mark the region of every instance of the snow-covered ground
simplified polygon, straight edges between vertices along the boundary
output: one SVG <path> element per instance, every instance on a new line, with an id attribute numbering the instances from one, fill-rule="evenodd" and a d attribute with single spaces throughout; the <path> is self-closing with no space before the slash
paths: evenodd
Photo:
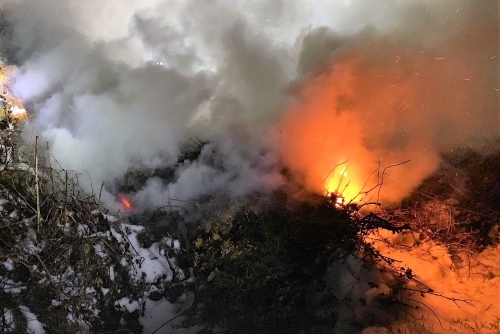
<path id="1" fill-rule="evenodd" d="M 500 333 L 500 264 L 498 260 L 500 256 L 500 246 L 489 246 L 479 254 L 465 250 L 451 256 L 447 248 L 432 241 L 420 241 L 418 233 L 393 234 L 385 229 L 371 235 L 369 239 L 382 254 L 398 261 L 395 266 L 406 268 L 411 268 L 413 277 L 407 290 L 407 300 L 412 306 L 412 311 L 409 319 L 400 324 L 393 324 L 393 330 L 399 333 L 458 333 L 462 334 L 475 333 Z M 382 334 L 389 333 L 387 329 L 381 328 L 371 328 L 365 330 L 363 334 L 378 333 Z M 432 291 L 432 293 L 420 293 L 417 291 Z"/>
<path id="2" fill-rule="evenodd" d="M 109 279 L 101 278 L 100 283 L 93 283 L 86 279 L 80 270 L 69 265 L 62 274 L 53 274 L 49 277 L 43 266 L 32 266 L 32 273 L 41 279 L 37 283 L 41 286 L 51 283 L 60 287 L 59 297 L 51 301 L 51 308 L 55 309 L 66 306 L 71 298 L 80 295 L 83 301 L 75 314 L 68 308 L 67 318 L 70 323 L 79 324 L 81 334 L 91 329 L 88 321 L 94 317 L 99 318 L 102 310 L 98 300 L 100 295 L 105 296 L 112 290 L 120 295 L 111 306 L 126 313 L 138 312 L 139 322 L 144 328 L 144 333 L 172 333 L 172 326 L 178 328 L 182 320 L 183 311 L 192 304 L 193 295 L 183 294 L 173 303 L 163 297 L 154 301 L 149 298 L 152 293 L 162 294 L 164 289 L 174 280 L 182 282 L 185 278 L 183 270 L 176 265 L 176 258 L 171 256 L 180 249 L 180 241 L 169 238 L 164 238 L 146 248 L 142 247 L 137 237 L 144 229 L 143 227 L 122 223 L 114 216 L 94 210 L 93 217 L 101 215 L 110 223 L 109 231 L 90 234 L 90 225 L 82 223 L 76 227 L 78 237 L 89 240 L 97 240 L 93 246 L 97 257 L 104 263 L 110 263 L 106 271 Z M 23 280 L 19 281 L 9 278 L 16 270 L 16 263 L 29 261 L 30 256 L 40 257 L 46 243 L 34 229 L 28 228 L 23 236 L 19 236 L 16 247 L 17 251 L 9 256 L 0 253 L 1 257 L 0 286 L 4 294 L 12 295 L 14 300 L 23 293 L 29 294 L 29 283 Z M 28 333 L 37 334 L 46 333 L 47 326 L 40 321 L 37 312 L 24 305 L 20 304 L 16 306 L 6 307 L 1 311 L 0 328 L 3 332 L 18 332 L 23 326 Z M 140 291 L 139 295 L 117 290 L 113 285 L 117 279 L 115 271 L 118 265 L 128 268 L 128 279 L 132 291 Z M 105 243 L 112 243 L 114 239 L 124 249 L 129 249 L 129 255 L 124 251 L 120 263 L 113 264 L 109 259 L 110 248 Z M 12 213 L 6 215 L 11 219 L 18 219 Z M 66 233 L 71 233 L 71 228 L 66 226 Z M 25 319 L 15 318 L 21 313 Z M 171 317 L 176 320 L 165 324 Z M 7 204 L 10 200 L 2 200 L 2 204 Z M 111 284 L 107 287 L 103 281 Z M 82 318 L 82 312 L 88 315 Z M 178 333 L 188 333 L 188 331 L 181 331 Z"/>

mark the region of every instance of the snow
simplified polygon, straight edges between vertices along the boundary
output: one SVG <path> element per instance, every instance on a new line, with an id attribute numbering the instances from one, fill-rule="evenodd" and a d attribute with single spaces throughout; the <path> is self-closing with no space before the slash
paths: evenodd
<path id="1" fill-rule="evenodd" d="M 392 235 L 390 231 L 380 230 L 371 236 L 370 240 L 379 251 L 384 255 L 400 261 L 397 265 L 406 268 L 412 268 L 412 273 L 418 282 L 413 281 L 413 288 L 420 289 L 425 285 L 433 290 L 436 295 L 428 294 L 415 294 L 411 297 L 420 305 L 420 317 L 415 317 L 415 323 L 426 328 L 432 328 L 432 333 L 438 334 L 445 333 L 456 333 L 463 334 L 475 332 L 486 333 L 497 333 L 500 325 L 500 267 L 499 263 L 500 253 L 500 248 L 490 246 L 479 254 L 464 250 L 454 255 L 454 259 L 461 259 L 453 261 L 446 247 L 431 241 L 418 242 L 418 236 L 411 233 Z M 396 327 L 401 331 L 410 330 L 410 324 L 400 324 Z M 454 301 L 441 297 L 443 296 L 456 300 Z M 383 238 L 390 243 L 383 242 Z M 372 333 L 367 331 L 362 334 Z"/>
<path id="2" fill-rule="evenodd" d="M 14 317 L 12 311 L 12 310 L 4 308 L 3 313 L 3 317 L 0 317 L 0 328 L 4 329 L 6 333 L 10 332 L 13 332 L 15 328 Z"/>
<path id="3" fill-rule="evenodd" d="M 27 327 L 28 333 L 33 334 L 45 334 L 45 330 L 44 330 L 42 325 L 38 320 L 35 314 L 31 313 L 29 309 L 25 306 L 21 305 L 19 308 L 23 314 L 26 318 L 27 322 Z"/>
<path id="4" fill-rule="evenodd" d="M 3 211 L 3 205 L 9 202 L 8 200 L 4 199 L 0 199 L 0 212 Z"/>
<path id="5" fill-rule="evenodd" d="M 17 210 L 15 210 L 8 216 L 13 219 L 17 219 L 18 217 Z"/>
<path id="6" fill-rule="evenodd" d="M 122 243 L 123 242 L 123 238 L 122 235 L 113 228 L 110 228 L 110 230 L 112 234 L 116 239 L 119 243 Z"/>
<path id="7" fill-rule="evenodd" d="M 168 260 L 160 254 L 160 248 L 161 242 L 157 242 L 153 244 L 147 249 L 141 248 L 137 238 L 138 233 L 142 231 L 144 227 L 124 224 L 125 228 L 124 229 L 126 232 L 128 230 L 132 232 L 127 236 L 133 248 L 137 253 L 134 259 L 136 265 L 131 274 L 138 280 L 142 280 L 147 283 L 153 283 L 159 277 L 166 275 L 166 280 L 170 281 L 173 276 Z"/>
<path id="8" fill-rule="evenodd" d="M 103 216 L 107 221 L 111 223 L 114 222 L 118 221 L 119 219 L 115 216 L 111 215 L 103 214 Z"/>
<path id="9" fill-rule="evenodd" d="M 17 283 L 10 279 L 8 279 L 2 281 L 2 286 L 5 293 L 15 294 L 19 294 L 24 289 L 26 289 L 27 288 L 20 283 Z M 1 280 L 1 276 L 0 278 Z"/>
<path id="10" fill-rule="evenodd" d="M 20 163 L 16 164 L 16 165 L 14 169 L 22 171 L 29 171 L 34 172 L 33 170 L 28 164 L 24 163 Z"/>
<path id="11" fill-rule="evenodd" d="M 386 283 L 392 277 L 386 273 L 383 273 L 373 268 L 366 266 L 362 259 L 349 255 L 344 259 L 338 260 L 329 267 L 325 276 L 325 281 L 328 291 L 339 300 L 343 302 L 335 308 L 335 312 L 338 318 L 334 327 L 340 331 L 350 332 L 354 331 L 352 319 L 362 319 L 366 314 L 371 313 L 376 316 L 378 322 L 389 319 L 389 315 L 378 309 L 379 304 L 373 303 L 374 298 L 382 294 L 388 294 L 390 291 Z"/>
<path id="12" fill-rule="evenodd" d="M 158 329 L 157 333 L 193 333 L 203 328 L 199 326 L 188 329 L 178 328 L 183 320 L 183 313 L 193 302 L 195 294 L 184 294 L 174 304 L 163 298 L 157 301 L 148 299 L 148 295 L 154 292 L 161 292 L 160 288 L 154 284 L 160 281 L 168 284 L 176 274 L 181 281 L 185 276 L 184 272 L 177 267 L 176 258 L 171 254 L 181 250 L 181 242 L 166 237 L 147 248 L 142 248 L 138 240 L 138 235 L 144 231 L 144 227 L 121 223 L 100 236 L 113 237 L 122 244 L 130 242 L 129 255 L 133 256 L 132 267 L 126 256 L 121 259 L 122 265 L 130 267 L 130 277 L 137 282 L 146 286 L 143 297 L 121 296 L 116 302 L 117 306 L 130 313 L 137 312 L 141 313 L 139 321 L 144 327 L 143 333 L 151 333 Z M 334 296 L 343 302 L 335 311 L 338 317 L 337 329 L 346 330 L 352 329 L 352 318 L 358 319 L 368 312 L 372 312 L 381 319 L 388 316 L 374 309 L 376 297 L 390 294 L 390 275 L 365 267 L 363 261 L 351 255 L 334 263 L 328 270 L 325 281 Z M 418 259 L 407 257 L 405 265 L 415 268 L 421 268 L 420 275 L 450 282 L 452 275 L 442 268 L 452 268 L 453 263 L 445 248 L 430 242 L 415 247 L 414 237 L 407 234 L 390 235 L 386 233 L 382 237 L 390 239 L 393 245 L 405 246 L 406 248 L 400 251 L 383 243 L 377 244 L 377 248 L 392 258 L 411 256 Z M 37 242 L 37 233 L 31 228 L 19 244 L 33 252 L 41 252 L 43 243 Z M 35 315 L 25 307 L 22 311 L 27 319 L 30 333 L 46 333 Z M 20 284 L 8 280 L 3 286 L 5 293 L 20 293 L 24 287 Z M 67 267 L 63 275 L 52 278 L 56 283 L 74 279 L 75 272 L 73 268 Z M 499 254 L 495 248 L 480 254 L 481 261 L 489 262 Z M 110 288 L 86 286 L 84 290 L 87 295 L 95 294 L 98 289 L 105 295 L 109 294 Z M 99 312 L 95 298 L 88 306 L 89 312 L 97 316 Z M 93 244 L 97 255 L 103 258 L 107 256 L 101 244 Z M 362 334 L 387 333 L 385 328 L 369 328 Z M 88 236 L 88 226 L 80 223 L 77 227 L 77 233 Z M 441 317 L 451 324 L 456 313 L 442 312 Z M 64 294 L 71 294 L 82 290 L 69 286 L 64 289 Z M 109 276 L 111 281 L 115 281 L 115 266 L 109 265 Z M 8 259 L 1 264 L 8 270 L 13 270 L 13 262 Z M 492 305 L 486 312 L 498 312 L 497 305 Z M 105 215 L 107 221 L 117 221 L 116 217 Z M 60 301 L 52 300 L 52 307 L 61 306 Z M 433 260 L 433 265 L 429 266 L 422 261 Z M 492 293 L 491 288 L 481 287 L 487 293 Z M 195 279 L 191 268 L 190 283 Z M 426 313 L 427 319 L 432 322 L 432 317 Z M 70 315 L 70 320 L 81 321 Z M 426 297 L 425 303 L 434 302 Z M 453 282 L 454 287 L 466 288 L 460 286 Z M 176 318 L 165 325 L 171 318 Z M 435 327 L 434 323 L 426 324 Z M 415 248 L 408 253 L 410 247 Z M 435 284 L 430 280 L 427 284 Z M 433 309 L 438 304 L 432 304 Z"/>
<path id="13" fill-rule="evenodd" d="M 366 266 L 362 260 L 352 255 L 333 263 L 328 269 L 324 278 L 328 292 L 341 301 L 334 311 L 337 317 L 336 328 L 341 331 L 351 332 L 353 324 L 352 319 L 360 319 L 371 313 L 379 323 L 392 323 L 390 328 L 368 327 L 361 334 L 387 334 L 393 332 L 415 332 L 416 328 L 427 329 L 436 334 L 449 333 L 465 334 L 473 332 L 486 333 L 497 333 L 500 325 L 500 264 L 500 249 L 498 245 L 488 247 L 479 254 L 464 250 L 451 256 L 447 247 L 430 240 L 421 241 L 418 234 L 408 232 L 395 234 L 382 229 L 368 236 L 368 240 L 383 255 L 399 261 L 394 266 L 412 269 L 415 280 L 411 280 L 408 288 L 419 290 L 429 286 L 435 295 L 414 293 L 410 302 L 412 318 L 393 323 L 394 317 L 378 307 L 377 297 L 390 295 L 393 278 L 389 273 Z M 136 283 L 145 284 L 144 295 L 138 297 L 120 296 L 115 304 L 125 311 L 141 313 L 139 320 L 144 328 L 144 333 L 186 333 L 193 333 L 204 328 L 199 326 L 187 329 L 179 328 L 184 318 L 183 313 L 193 302 L 194 294 L 184 294 L 174 304 L 163 298 L 155 302 L 148 298 L 149 294 L 162 291 L 155 283 L 161 282 L 168 284 L 176 274 L 181 281 L 186 275 L 177 267 L 176 258 L 170 255 L 182 249 L 179 240 L 165 238 L 144 249 L 140 246 L 138 235 L 144 231 L 144 227 L 121 223 L 105 233 L 99 232 L 91 236 L 113 237 L 121 243 L 130 243 L 129 255 L 133 256 L 132 266 L 126 256 L 121 259 L 122 265 L 130 267 L 129 275 Z M 17 246 L 32 252 L 40 252 L 43 248 L 43 242 L 38 242 L 36 232 L 31 228 Z M 28 321 L 28 333 L 45 333 L 42 325 L 27 307 L 19 306 Z M 21 284 L 4 278 L 2 287 L 5 293 L 17 294 L 26 288 Z M 0 324 L 6 330 L 15 329 L 12 310 L 5 310 L 5 319 Z M 75 273 L 73 268 L 68 267 L 63 275 L 51 278 L 56 282 L 71 280 Z M 98 289 L 105 295 L 110 292 L 110 288 L 86 286 L 84 290 L 87 295 L 95 294 Z M 98 317 L 99 309 L 94 305 L 98 302 L 94 299 L 89 305 L 89 312 Z M 9 271 L 14 270 L 14 263 L 10 258 L 0 263 Z M 101 244 L 94 244 L 97 255 L 103 258 L 107 256 Z M 79 224 L 77 230 L 82 235 L 88 235 L 88 225 Z M 115 281 L 115 266 L 109 265 L 109 276 L 111 281 Z M 67 287 L 63 293 L 74 293 L 78 288 Z M 108 221 L 118 221 L 114 216 L 104 215 Z M 61 306 L 60 301 L 52 300 L 52 307 Z M 191 272 L 189 282 L 194 281 L 193 268 Z M 10 216 L 18 217 L 15 211 Z M 0 205 L 7 202 L 0 199 Z"/>
<path id="14" fill-rule="evenodd" d="M 77 229 L 77 235 L 81 237 L 82 237 L 88 234 L 89 233 L 89 229 L 87 225 L 82 224 L 78 224 Z"/>
<path id="15" fill-rule="evenodd" d="M 85 294 L 94 294 L 96 291 L 94 288 L 90 287 L 86 287 L 85 290 Z"/>
<path id="16" fill-rule="evenodd" d="M 114 281 L 115 277 L 114 270 L 114 266 L 110 266 L 109 268 L 109 272 L 110 280 L 113 281 Z"/>
<path id="17" fill-rule="evenodd" d="M 2 263 L 4 266 L 8 271 L 12 271 L 14 268 L 13 263 L 11 259 L 8 259 Z"/>
<path id="18" fill-rule="evenodd" d="M 194 294 L 185 294 L 173 303 L 164 298 L 157 301 L 150 300 L 148 296 L 153 292 L 162 293 L 161 285 L 170 283 L 176 274 L 181 281 L 185 277 L 184 273 L 177 265 L 177 259 L 171 255 L 181 250 L 181 242 L 167 237 L 143 249 L 137 237 L 144 231 L 144 227 L 120 223 L 109 228 L 109 232 L 104 233 L 100 232 L 90 235 L 92 237 L 97 236 L 113 238 L 124 244 L 131 242 L 126 254 L 123 252 L 122 265 L 128 267 L 130 276 L 135 282 L 144 286 L 144 294 L 139 296 L 125 295 L 118 296 L 115 305 L 128 313 L 139 312 L 139 321 L 144 328 L 143 333 L 151 333 L 158 329 L 157 334 L 165 333 L 188 334 L 201 330 L 204 326 L 197 326 L 187 329 L 179 328 L 184 319 L 183 312 L 193 304 Z M 350 256 L 343 260 L 336 261 L 329 269 L 325 279 L 334 296 L 343 301 L 336 311 L 338 318 L 338 328 L 344 330 L 352 329 L 352 318 L 358 319 L 368 312 L 372 312 L 381 319 L 388 316 L 377 310 L 373 310 L 377 296 L 390 294 L 390 275 L 365 267 L 364 262 L 354 256 Z M 426 252 L 438 257 L 441 266 L 451 266 L 452 262 L 443 247 L 430 243 L 421 246 L 421 251 Z M 64 295 L 84 292 L 92 298 L 96 291 L 101 291 L 103 295 L 107 295 L 111 289 L 97 285 L 97 287 L 87 286 L 82 291 L 81 287 L 68 286 L 63 291 Z M 35 230 L 30 230 L 27 237 L 21 242 L 32 251 L 42 251 Z M 42 325 L 27 308 L 22 312 L 30 320 L 30 333 L 45 333 Z M 407 235 L 394 235 L 391 240 L 395 244 L 413 247 L 414 241 L 412 237 Z M 64 274 L 51 278 L 56 282 L 78 279 L 73 268 L 67 267 Z M 24 287 L 7 281 L 8 293 L 19 293 Z M 98 315 L 97 300 L 93 299 L 87 307 L 90 314 Z M 98 256 L 103 258 L 107 256 L 102 244 L 95 243 L 94 248 Z M 427 274 L 443 278 L 442 273 L 434 267 L 427 267 Z M 388 333 L 385 328 L 373 328 L 367 330 L 362 334 Z M 78 224 L 78 233 L 88 237 L 88 225 Z M 109 276 L 111 281 L 115 281 L 116 267 L 109 265 Z M 76 316 L 70 314 L 68 319 L 78 323 L 82 320 Z M 60 301 L 52 300 L 52 307 L 61 306 Z M 191 272 L 189 283 L 194 281 L 193 268 L 189 268 Z M 8 260 L 2 263 L 7 268 L 13 262 Z M 134 256 L 131 266 L 127 256 Z M 420 265 L 418 262 L 411 265 Z M 363 299 L 364 303 L 358 301 Z"/>
<path id="19" fill-rule="evenodd" d="M 144 312 L 139 321 L 143 327 L 143 333 L 168 334 L 174 333 L 179 334 L 193 334 L 199 331 L 204 327 L 198 326 L 186 329 L 177 327 L 182 323 L 183 318 L 182 313 L 191 306 L 194 299 L 194 294 L 185 295 L 185 294 L 179 298 L 179 303 L 171 303 L 164 299 L 158 301 L 146 300 Z M 167 324 L 165 324 L 172 319 L 174 319 Z"/>
<path id="20" fill-rule="evenodd" d="M 95 244 L 94 247 L 96 254 L 102 258 L 105 258 L 107 254 L 102 250 L 102 246 L 99 244 Z"/>
<path id="21" fill-rule="evenodd" d="M 117 304 L 121 307 L 122 307 L 126 308 L 129 313 L 139 310 L 140 307 L 138 301 L 132 300 L 131 299 L 127 297 L 124 297 L 117 301 Z"/>
<path id="22" fill-rule="evenodd" d="M 157 242 L 147 249 L 139 248 L 138 252 L 141 260 L 137 273 L 137 278 L 142 277 L 146 283 L 153 283 L 158 276 L 167 275 L 167 279 L 169 282 L 172 278 L 173 274 L 171 270 L 167 259 L 159 254 L 159 248 Z"/>
<path id="23" fill-rule="evenodd" d="M 37 240 L 37 235 L 35 231 L 33 229 L 29 228 L 26 234 L 26 237 L 15 246 L 19 247 L 25 250 L 30 253 L 39 253 L 41 252 L 43 248 L 43 244 L 36 247 L 34 242 Z"/>

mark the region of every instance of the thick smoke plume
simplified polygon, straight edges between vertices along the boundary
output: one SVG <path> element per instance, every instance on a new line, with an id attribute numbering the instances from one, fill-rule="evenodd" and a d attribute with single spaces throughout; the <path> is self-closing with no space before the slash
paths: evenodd
<path id="1" fill-rule="evenodd" d="M 335 166 L 344 161 L 350 189 L 360 188 L 367 179 L 370 187 L 375 181 L 368 176 L 377 168 L 411 159 L 410 163 L 387 172 L 382 199 L 397 200 L 437 167 L 440 153 L 462 145 L 476 146 L 484 139 L 497 134 L 497 10 L 495 2 L 445 1 L 319 1 L 313 6 L 306 0 L 272 1 L 139 0 L 123 2 L 37 0 L 12 0 L 0 5 L 2 23 L 0 53 L 19 68 L 11 83 L 15 93 L 23 99 L 34 115 L 24 130 L 30 135 L 39 134 L 63 167 L 89 173 L 96 189 L 105 180 L 108 202 L 114 201 L 113 183 L 131 168 L 168 166 L 174 164 L 183 144 L 191 137 L 211 140 L 196 161 L 184 163 L 178 170 L 174 182 L 167 184 L 159 179 L 151 179 L 135 197 L 140 204 L 162 206 L 169 198 L 189 199 L 212 192 L 221 191 L 236 195 L 275 189 L 285 183 L 279 171 L 282 163 L 311 190 L 324 191 L 324 181 Z"/>
<path id="2" fill-rule="evenodd" d="M 305 77 L 296 89 L 297 101 L 282 121 L 284 162 L 304 176 L 308 185 L 319 191 L 325 188 L 325 177 L 328 190 L 336 190 L 351 199 L 383 182 L 381 197 L 384 203 L 399 200 L 439 166 L 440 155 L 464 145 L 479 149 L 486 139 L 498 133 L 497 81 L 498 77 L 497 46 L 497 26 L 494 2 L 482 3 L 438 2 L 431 6 L 420 3 L 394 8 L 397 13 L 393 27 L 384 32 L 369 28 L 347 37 L 323 28 L 315 30 L 303 39 L 301 56 L 298 64 Z M 360 195 L 356 199 L 374 200 L 379 194 L 374 191 L 366 196 Z M 384 169 L 412 159 L 409 163 L 396 168 Z M 318 57 L 323 58 L 318 68 Z"/>

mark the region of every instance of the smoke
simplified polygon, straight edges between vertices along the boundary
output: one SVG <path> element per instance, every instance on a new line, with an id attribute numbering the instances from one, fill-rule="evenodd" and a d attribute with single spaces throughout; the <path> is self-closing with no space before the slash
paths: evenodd
<path id="1" fill-rule="evenodd" d="M 293 90 L 297 100 L 279 125 L 283 135 L 282 148 L 284 161 L 310 188 L 320 192 L 325 190 L 341 192 L 348 200 L 353 199 L 371 201 L 378 199 L 387 204 L 401 199 L 439 166 L 441 154 L 466 145 L 479 151 L 487 139 L 498 135 L 498 77 L 496 4 L 492 2 L 476 4 L 460 1 L 417 2 L 403 5 L 394 1 L 388 21 L 378 29 L 367 27 L 349 35 L 341 34 L 326 28 L 315 29 L 303 39 L 297 67 L 304 78 Z M 377 12 L 369 3 L 363 4 L 351 19 L 360 23 L 364 14 Z M 376 186 L 382 184 L 381 193 Z M 375 187 L 375 191 L 363 193 Z"/>
<path id="2" fill-rule="evenodd" d="M 142 205 L 161 206 L 171 197 L 185 200 L 218 191 L 239 195 L 257 191 L 270 191 L 285 184 L 278 167 L 283 163 L 312 189 L 320 191 L 320 183 L 341 159 L 348 160 L 348 174 L 363 180 L 382 160 L 385 166 L 408 159 L 412 162 L 387 174 L 393 200 L 412 188 L 437 166 L 439 153 L 457 145 L 475 145 L 479 140 L 497 133 L 496 57 L 496 25 L 494 4 L 473 4 L 466 1 L 319 1 L 313 6 L 306 0 L 274 1 L 137 0 L 122 2 L 39 0 L 12 0 L 0 5 L 4 24 L 0 36 L 0 53 L 19 68 L 12 82 L 14 92 L 23 99 L 33 114 L 25 133 L 39 135 L 49 143 L 50 151 L 64 168 L 89 172 L 95 187 L 106 181 L 108 203 L 115 201 L 113 183 L 133 167 L 155 168 L 174 164 L 183 144 L 191 137 L 211 140 L 196 161 L 182 163 L 170 185 L 159 179 L 151 179 L 135 198 Z"/>
<path id="3" fill-rule="evenodd" d="M 65 2 L 45 0 L 35 3 L 28 1 L 12 1 L 3 6 L 8 32 L 2 40 L 8 59 L 20 66 L 12 84 L 14 92 L 21 97 L 34 113 L 32 120 L 25 128 L 26 132 L 38 134 L 49 143 L 51 153 L 64 168 L 89 172 L 96 188 L 105 180 L 113 192 L 112 183 L 130 168 L 167 166 L 175 163 L 182 144 L 191 137 L 209 139 L 222 159 L 217 170 L 205 163 L 205 155 L 191 165 L 181 166 L 176 184 L 162 185 L 158 197 L 149 195 L 143 198 L 157 198 L 154 203 L 165 202 L 167 195 L 185 199 L 226 188 L 237 194 L 254 190 L 270 178 L 267 153 L 260 152 L 267 124 L 276 121 L 279 108 L 285 97 L 281 92 L 294 75 L 293 58 L 284 41 L 274 39 L 285 27 L 289 28 L 299 16 L 299 4 L 287 3 L 287 10 L 283 12 L 285 2 L 263 3 L 251 11 L 244 1 L 229 5 L 215 1 L 136 1 L 124 3 L 91 1 L 73 1 Z M 241 143 L 242 132 L 252 133 L 251 139 Z M 114 197 L 111 192 L 107 197 L 111 201 Z"/>

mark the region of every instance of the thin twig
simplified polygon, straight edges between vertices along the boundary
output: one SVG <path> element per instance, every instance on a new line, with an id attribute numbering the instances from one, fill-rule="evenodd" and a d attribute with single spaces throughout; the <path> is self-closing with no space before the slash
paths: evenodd
<path id="1" fill-rule="evenodd" d="M 395 164 L 385 167 L 383 171 L 381 176 L 380 187 L 379 186 L 377 197 L 377 201 L 375 202 L 379 202 L 381 188 L 382 188 L 384 181 L 384 177 L 385 173 L 388 169 L 402 165 L 407 163 L 411 161 L 411 159 L 409 159 L 405 161 L 400 163 Z"/>
<path id="2" fill-rule="evenodd" d="M 43 268 L 46 274 L 47 278 L 51 283 L 54 287 L 56 293 L 59 300 L 61 299 L 59 293 L 59 291 L 55 282 L 52 278 L 51 274 L 43 260 L 42 260 L 37 252 L 34 252 L 34 254 L 39 261 Z"/>
<path id="3" fill-rule="evenodd" d="M 41 218 L 40 213 L 40 205 L 39 188 L 38 167 L 38 154 L 39 136 L 36 136 L 35 141 L 35 149 L 34 153 L 35 165 L 35 181 L 36 201 L 36 205 L 37 225 L 37 230 L 39 233 L 40 227 Z"/>
<path id="4" fill-rule="evenodd" d="M 408 299 L 420 304 L 421 304 L 431 311 L 438 321 L 442 328 L 444 328 L 439 317 L 437 315 L 431 308 L 424 303 L 411 298 L 408 298 Z"/>
<path id="5" fill-rule="evenodd" d="M 331 170 L 326 176 L 323 180 L 322 183 L 324 183 L 335 169 L 340 166 L 348 162 L 349 161 L 346 161 L 342 162 L 331 169 Z"/>
<path id="6" fill-rule="evenodd" d="M 101 185 L 99 195 L 98 201 L 100 204 L 101 200 L 101 197 L 104 184 L 104 180 Z"/>

